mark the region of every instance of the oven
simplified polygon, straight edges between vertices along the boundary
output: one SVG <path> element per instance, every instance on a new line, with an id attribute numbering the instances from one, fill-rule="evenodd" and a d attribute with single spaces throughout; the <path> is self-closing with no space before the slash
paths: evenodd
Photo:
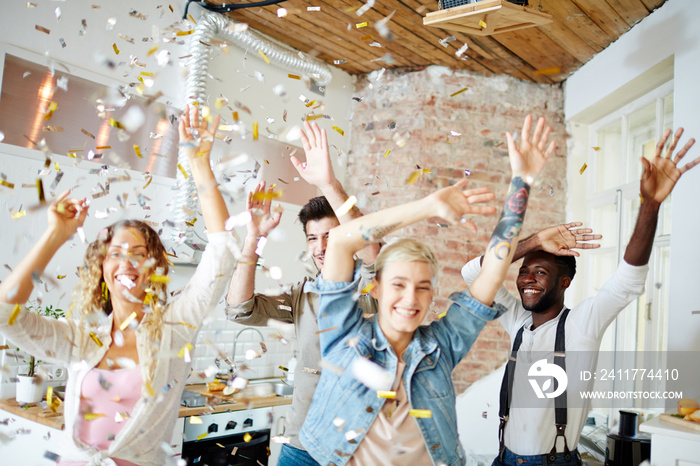
<path id="1" fill-rule="evenodd" d="M 272 407 L 207 414 L 195 417 L 195 423 L 192 422 L 192 417 L 185 418 L 182 451 L 182 458 L 190 465 L 226 466 L 249 465 L 259 465 L 267 466 L 269 453 L 270 437 L 272 422 Z M 197 404 L 196 397 L 183 395 L 183 405 Z"/>

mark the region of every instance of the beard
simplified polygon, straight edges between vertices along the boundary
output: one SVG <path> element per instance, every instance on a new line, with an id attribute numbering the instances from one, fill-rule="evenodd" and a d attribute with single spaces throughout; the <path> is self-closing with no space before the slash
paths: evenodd
<path id="1" fill-rule="evenodd" d="M 557 303 L 556 289 L 550 289 L 547 293 L 542 295 L 534 304 L 530 305 L 526 305 L 521 293 L 521 302 L 524 308 L 528 311 L 535 313 L 540 313 L 548 310 Z"/>

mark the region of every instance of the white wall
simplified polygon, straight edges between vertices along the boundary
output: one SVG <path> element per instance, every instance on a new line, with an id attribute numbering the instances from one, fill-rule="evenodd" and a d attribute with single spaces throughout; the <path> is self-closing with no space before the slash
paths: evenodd
<path id="1" fill-rule="evenodd" d="M 700 18 L 700 2 L 692 0 L 670 0 L 567 79 L 565 90 L 565 111 L 567 120 L 575 116 L 670 56 L 674 55 L 674 123 L 686 129 L 686 136 L 700 137 L 700 95 L 697 78 L 700 74 L 700 31 L 696 26 Z M 700 248 L 697 244 L 697 233 L 700 229 L 700 219 L 696 207 L 700 192 L 700 169 L 696 168 L 684 175 L 673 192 L 672 206 L 671 272 L 668 351 L 700 351 L 700 314 L 690 314 L 700 309 L 700 272 L 698 266 L 700 262 Z M 696 146 L 686 158 L 691 160 L 700 156 L 700 148 Z M 577 171 L 581 164 L 569 167 L 569 172 Z"/>

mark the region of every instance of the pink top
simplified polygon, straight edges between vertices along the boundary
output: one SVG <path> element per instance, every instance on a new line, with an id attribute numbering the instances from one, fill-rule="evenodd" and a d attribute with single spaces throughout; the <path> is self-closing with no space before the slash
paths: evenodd
<path id="1" fill-rule="evenodd" d="M 99 450 L 107 450 L 124 425 L 130 417 L 134 407 L 141 397 L 142 383 L 140 366 L 129 369 L 105 370 L 94 368 L 87 373 L 83 381 L 81 389 L 80 416 L 77 421 L 77 434 L 80 441 Z M 133 463 L 123 460 L 111 458 L 118 466 L 132 466 Z"/>

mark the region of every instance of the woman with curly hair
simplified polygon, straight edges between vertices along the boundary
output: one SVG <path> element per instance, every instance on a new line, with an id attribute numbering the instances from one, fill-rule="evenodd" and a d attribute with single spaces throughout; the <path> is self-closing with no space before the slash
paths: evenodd
<path id="1" fill-rule="evenodd" d="M 26 311 L 24 306 L 33 289 L 32 274 L 41 274 L 58 249 L 84 224 L 88 210 L 86 200 L 70 199 L 66 191 L 49 206 L 47 230 L 27 255 L 0 285 L 0 331 L 24 350 L 45 360 L 66 365 L 68 372 L 64 414 L 67 434 L 72 440 L 61 453 L 60 465 L 115 465 L 163 465 L 170 459 L 161 445 L 170 441 L 190 363 L 178 354 L 194 345 L 198 328 L 206 314 L 215 307 L 227 285 L 235 265 L 233 237 L 224 228 L 228 213 L 210 166 L 209 156 L 219 119 L 215 118 L 210 128 L 205 121 L 199 122 L 197 109 L 193 111 L 191 125 L 189 107 L 179 121 L 180 144 L 186 152 L 199 197 L 209 241 L 194 275 L 177 299 L 167 303 L 166 287 L 168 264 L 164 248 L 156 232 L 143 222 L 136 220 L 120 221 L 102 230 L 95 241 L 88 246 L 83 267 L 79 271 L 80 282 L 75 294 L 79 320 L 57 321 Z"/>

